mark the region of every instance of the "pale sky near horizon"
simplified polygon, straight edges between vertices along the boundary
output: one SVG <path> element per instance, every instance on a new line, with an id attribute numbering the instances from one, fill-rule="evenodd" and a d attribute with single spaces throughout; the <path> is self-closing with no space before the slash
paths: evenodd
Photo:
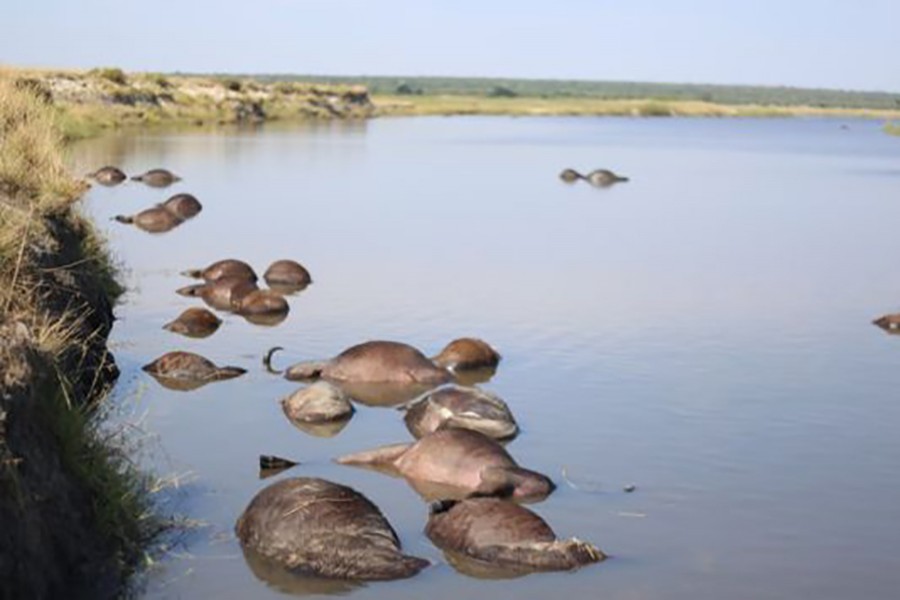
<path id="1" fill-rule="evenodd" d="M 516 2 L 397 0 L 258 0 L 238 3 L 227 0 L 158 0 L 139 2 L 104 0 L 2 0 L 0 11 L 0 65 L 82 68 L 118 66 L 128 71 L 270 73 L 333 75 L 426 75 L 772 85 L 900 92 L 900 0 L 761 0 L 733 3 L 716 0 L 628 0 L 520 0 Z"/>

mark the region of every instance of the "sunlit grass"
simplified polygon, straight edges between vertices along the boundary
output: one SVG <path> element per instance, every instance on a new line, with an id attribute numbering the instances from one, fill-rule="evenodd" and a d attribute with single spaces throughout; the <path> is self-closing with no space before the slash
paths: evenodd
<path id="1" fill-rule="evenodd" d="M 59 131 L 56 114 L 50 105 L 36 95 L 31 88 L 17 84 L 16 80 L 0 72 L 0 169 L 0 193 L 5 203 L 26 209 L 45 211 L 64 206 L 84 192 L 84 183 L 70 176 L 64 162 L 63 137 Z"/>
<path id="2" fill-rule="evenodd" d="M 419 95 L 377 95 L 372 98 L 378 115 L 463 115 L 467 114 L 535 116 L 544 115 L 576 116 L 679 117 L 780 117 L 811 116 L 889 118 L 900 118 L 900 111 L 875 109 L 839 108 L 828 108 L 804 106 L 776 106 L 745 104 L 729 105 L 689 100 L 610 100 L 598 98 L 578 98 L 499 97 L 444 95 L 439 96 Z"/>
<path id="3" fill-rule="evenodd" d="M 88 286 L 114 300 L 121 291 L 104 242 L 73 205 L 87 188 L 85 182 L 71 175 L 65 162 L 65 147 L 60 114 L 32 80 L 23 81 L 18 73 L 4 71 L 0 73 L 0 385 L 5 393 L 9 389 L 32 390 L 28 397 L 36 404 L 46 429 L 52 433 L 64 471 L 87 492 L 93 525 L 115 550 L 115 558 L 125 570 L 138 559 L 145 543 L 160 530 L 148 493 L 154 484 L 135 467 L 122 440 L 103 431 L 97 410 L 101 389 L 97 378 L 85 395 L 76 399 L 70 378 L 90 351 L 97 347 L 102 330 L 91 331 L 92 308 L 84 301 L 77 302 L 70 286 L 76 278 L 89 278 Z M 22 477 L 13 463 L 4 465 L 2 492 L 16 494 Z M 100 78 L 118 78 L 116 74 L 100 73 Z"/>

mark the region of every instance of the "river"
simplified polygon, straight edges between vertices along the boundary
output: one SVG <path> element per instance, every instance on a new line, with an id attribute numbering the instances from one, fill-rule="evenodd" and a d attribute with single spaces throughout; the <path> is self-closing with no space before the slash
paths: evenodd
<path id="1" fill-rule="evenodd" d="M 130 173 L 167 166 L 185 179 L 165 191 L 130 183 L 90 191 L 85 205 L 107 234 L 129 290 L 119 307 L 111 342 L 122 373 L 113 400 L 145 436 L 141 466 L 179 483 L 159 495 L 164 506 L 201 524 L 145 576 L 142 598 L 274 598 L 288 592 L 350 594 L 355 598 L 547 598 L 559 593 L 584 598 L 634 599 L 779 598 L 893 598 L 900 587 L 900 400 L 900 340 L 869 324 L 874 317 L 900 309 L 900 234 L 900 143 L 871 122 L 858 120 L 541 118 L 456 117 L 389 119 L 185 132 L 131 132 L 81 142 L 73 158 L 87 170 L 112 162 Z M 521 465 L 550 475 L 560 487 L 545 501 L 531 506 L 563 537 L 576 536 L 599 545 L 612 559 L 571 573 L 537 574 L 510 580 L 478 580 L 455 571 L 423 534 L 428 506 L 404 481 L 332 463 L 341 454 L 411 439 L 396 409 L 360 405 L 349 425 L 331 438 L 298 431 L 283 415 L 278 400 L 300 386 L 265 372 L 260 360 L 267 347 L 284 346 L 276 364 L 329 356 L 366 339 L 401 339 L 430 354 L 460 335 L 482 337 L 504 355 L 496 375 L 482 386 L 507 400 L 523 431 L 507 448 Z M 277 477 L 311 475 L 351 485 L 374 501 L 395 527 L 407 552 L 435 563 L 413 579 L 356 586 L 329 586 L 270 573 L 262 581 L 247 566 L 233 533 L 234 522 L 255 493 L 276 479 L 258 479 L 258 455 L 277 454 L 303 463 Z M 254 325 L 230 314 L 214 336 L 196 341 L 160 329 L 183 309 L 200 304 L 173 291 L 192 282 L 178 273 L 227 257 L 242 258 L 262 273 L 273 260 L 292 257 L 310 269 L 315 283 L 291 298 L 289 318 L 275 328 Z M 243 366 L 249 374 L 185 393 L 162 388 L 140 366 L 175 348 L 198 352 L 220 364 Z M 178 191 L 194 193 L 204 205 L 202 214 L 167 233 L 154 236 L 109 219 L 153 205 Z M 611 168 L 632 180 L 604 190 L 558 180 L 562 168 Z"/>

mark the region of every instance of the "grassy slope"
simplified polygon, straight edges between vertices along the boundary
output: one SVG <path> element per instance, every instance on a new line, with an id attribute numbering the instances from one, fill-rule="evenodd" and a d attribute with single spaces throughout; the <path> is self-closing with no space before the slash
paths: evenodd
<path id="1" fill-rule="evenodd" d="M 56 110 L 31 86 L 0 74 L 0 521 L 4 522 L 0 545 L 0 573 L 13 595 L 36 597 L 56 594 L 70 586 L 95 585 L 94 579 L 117 580 L 142 551 L 142 545 L 157 528 L 145 489 L 149 482 L 137 472 L 120 446 L 109 442 L 109 432 L 101 436 L 94 408 L 117 373 L 106 351 L 105 341 L 112 319 L 111 302 L 118 290 L 104 245 L 73 205 L 86 188 L 85 183 L 72 177 L 65 166 L 63 139 Z"/>
<path id="2" fill-rule="evenodd" d="M 371 116 L 372 106 L 364 89 L 345 85 L 322 85 L 289 82 L 263 83 L 247 79 L 224 77 L 162 75 L 149 73 L 125 73 L 113 67 L 88 71 L 60 71 L 8 69 L 7 76 L 26 83 L 42 94 L 53 99 L 65 135 L 72 139 L 95 135 L 106 129 L 126 126 L 179 125 L 217 125 L 277 119 L 306 119 L 361 118 Z"/>

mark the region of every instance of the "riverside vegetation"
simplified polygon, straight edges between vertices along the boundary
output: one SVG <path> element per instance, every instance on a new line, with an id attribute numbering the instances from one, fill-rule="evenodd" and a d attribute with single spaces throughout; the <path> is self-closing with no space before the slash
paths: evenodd
<path id="1" fill-rule="evenodd" d="M 118 68 L 100 68 L 87 71 L 11 70 L 6 74 L 55 105 L 64 136 L 70 139 L 89 137 L 109 129 L 131 126 L 178 125 L 209 126 L 258 123 L 266 120 L 298 119 L 364 118 L 372 115 L 373 107 L 364 87 L 344 85 L 322 85 L 290 82 L 264 83 L 247 78 L 167 75 L 146 73 L 127 74 Z"/>
<path id="2" fill-rule="evenodd" d="M 800 116 L 861 117 L 895 121 L 900 119 L 900 94 L 779 87 L 538 80 L 420 77 L 339 77 L 274 74 L 255 75 L 126 73 L 114 66 L 83 71 L 9 69 L 10 74 L 56 105 L 65 137 L 73 139 L 95 135 L 106 129 L 131 126 L 181 125 L 204 126 L 256 123 L 268 120 L 359 118 L 382 116 L 459 115 L 463 114 L 665 117 L 783 117 Z"/>
<path id="3" fill-rule="evenodd" d="M 105 343 L 113 321 L 112 304 L 121 292 L 103 242 L 77 208 L 76 202 L 88 186 L 70 175 L 64 163 L 64 149 L 58 113 L 37 85 L 5 75 L 0 76 L 0 532 L 0 597 L 114 596 L 144 552 L 146 542 L 160 531 L 161 523 L 153 514 L 149 488 L 153 482 L 134 468 L 119 431 L 103 428 L 103 398 L 119 373 Z"/>
<path id="4" fill-rule="evenodd" d="M 892 93 L 778 87 L 602 81 L 542 80 L 433 77 L 330 77 L 283 75 L 254 75 L 260 82 L 338 83 L 366 86 L 372 96 L 379 114 L 395 114 L 596 115 L 654 117 L 662 116 L 769 117 L 805 116 L 861 116 L 875 118 L 896 119 L 900 114 L 900 94 Z"/>

